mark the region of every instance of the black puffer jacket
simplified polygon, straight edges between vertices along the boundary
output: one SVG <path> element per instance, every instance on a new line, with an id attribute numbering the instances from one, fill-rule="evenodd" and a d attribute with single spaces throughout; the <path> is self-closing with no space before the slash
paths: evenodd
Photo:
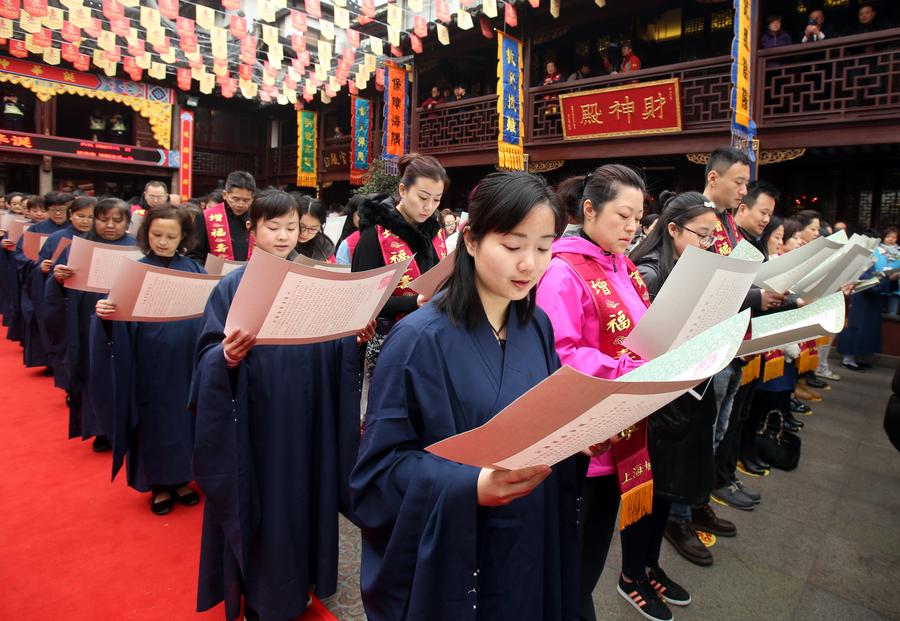
<path id="1" fill-rule="evenodd" d="M 717 414 L 713 385 L 709 385 L 701 401 L 687 393 L 655 412 L 648 419 L 648 450 L 650 454 L 654 481 L 654 493 L 671 501 L 689 504 L 701 504 L 708 501 L 713 482 L 714 467 L 713 450 L 713 427 Z M 655 297 L 664 284 L 659 277 L 659 252 L 653 251 L 642 257 L 636 267 L 647 285 L 651 298 Z M 694 390 L 702 392 L 706 384 L 702 384 Z"/>
<path id="2" fill-rule="evenodd" d="M 441 228 L 438 219 L 434 216 L 415 227 L 406 222 L 396 207 L 395 198 L 382 195 L 373 195 L 360 208 L 360 238 L 353 255 L 351 268 L 354 273 L 384 266 L 385 264 L 375 225 L 380 225 L 395 234 L 407 243 L 416 257 L 416 261 L 421 273 L 425 273 L 439 261 L 432 243 L 433 238 Z M 410 313 L 417 309 L 417 295 L 392 296 L 379 314 L 379 318 L 394 320 L 397 316 Z"/>

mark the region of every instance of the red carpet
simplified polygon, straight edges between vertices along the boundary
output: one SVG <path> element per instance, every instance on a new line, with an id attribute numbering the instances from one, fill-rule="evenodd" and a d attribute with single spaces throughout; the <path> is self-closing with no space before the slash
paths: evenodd
<path id="1" fill-rule="evenodd" d="M 149 512 L 149 496 L 126 487 L 124 469 L 114 483 L 110 483 L 111 453 L 93 454 L 89 442 L 67 439 L 67 413 L 63 394 L 39 370 L 23 368 L 21 347 L 5 339 L 5 329 L 0 330 L 0 396 L 3 406 L 0 416 L 0 472 L 3 478 L 0 518 L 0 614 L 9 619 L 66 621 L 224 619 L 223 606 L 202 614 L 194 613 L 203 505 L 184 507 L 177 505 L 168 516 L 158 517 Z M 317 602 L 303 617 L 303 621 L 336 619 Z"/>

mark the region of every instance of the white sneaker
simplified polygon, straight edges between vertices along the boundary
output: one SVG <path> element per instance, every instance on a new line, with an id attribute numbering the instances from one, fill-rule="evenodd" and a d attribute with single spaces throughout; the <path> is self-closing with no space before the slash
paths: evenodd
<path id="1" fill-rule="evenodd" d="M 838 381 L 842 378 L 839 374 L 835 373 L 829 369 L 822 371 L 816 370 L 815 375 L 821 378 L 833 381 Z"/>

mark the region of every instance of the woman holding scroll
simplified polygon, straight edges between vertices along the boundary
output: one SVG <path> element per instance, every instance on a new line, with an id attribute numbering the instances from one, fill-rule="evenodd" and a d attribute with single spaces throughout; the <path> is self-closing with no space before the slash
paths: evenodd
<path id="1" fill-rule="evenodd" d="M 550 321 L 535 304 L 534 288 L 550 259 L 551 243 L 564 229 L 565 217 L 542 178 L 521 173 L 494 173 L 481 181 L 471 201 L 469 222 L 455 258 L 454 272 L 443 291 L 421 309 L 398 323 L 386 341 L 372 381 L 363 441 L 351 481 L 354 516 L 362 530 L 363 548 L 360 585 L 367 618 L 373 621 L 489 619 L 493 621 L 563 621 L 577 616 L 577 474 L 574 458 L 555 465 L 504 471 L 461 465 L 425 451 L 430 444 L 483 424 L 558 368 Z"/>
<path id="2" fill-rule="evenodd" d="M 127 478 L 129 486 L 141 492 L 151 492 L 150 511 L 157 515 L 167 515 L 176 502 L 186 506 L 199 504 L 199 496 L 186 484 L 192 480 L 191 464 L 194 420 L 187 407 L 195 348 L 201 322 L 199 318 L 164 322 L 135 322 L 127 324 L 129 353 L 119 357 L 112 371 L 116 388 L 130 398 L 116 400 L 113 437 L 113 477 L 118 472 L 127 453 Z M 137 234 L 138 245 L 145 255 L 139 262 L 159 267 L 191 273 L 205 273 L 204 269 L 185 256 L 194 240 L 193 221 L 188 211 L 165 203 L 149 208 Z M 104 320 L 118 310 L 115 303 L 102 298 L 96 304 L 96 316 Z M 114 328 L 104 321 L 104 327 Z"/>
<path id="3" fill-rule="evenodd" d="M 113 430 L 113 418 L 116 395 L 110 384 L 116 348 L 128 342 L 123 331 L 113 335 L 98 324 L 95 315 L 95 305 L 104 294 L 66 289 L 63 283 L 75 274 L 67 264 L 70 248 L 65 248 L 53 270 L 53 279 L 48 280 L 47 298 L 66 297 L 66 349 L 65 358 L 69 374 L 70 400 L 69 437 L 94 438 L 92 449 L 96 452 L 108 451 L 111 447 L 109 438 Z M 127 231 L 131 216 L 130 207 L 122 200 L 114 198 L 103 198 L 94 206 L 93 227 L 85 236 L 87 240 L 121 246 L 134 246 L 135 240 Z"/>
<path id="4" fill-rule="evenodd" d="M 202 535 L 198 608 L 202 612 L 225 600 L 226 618 L 231 621 L 244 613 L 247 618 L 282 621 L 299 616 L 307 608 L 311 584 L 319 597 L 335 593 L 337 576 L 338 511 L 344 509 L 345 479 L 359 443 L 358 348 L 352 338 L 316 344 L 255 346 L 255 336 L 240 329 L 225 335 L 226 317 L 247 269 L 243 266 L 225 276 L 210 296 L 200 330 L 189 406 L 196 416 L 193 475 L 206 497 Z M 301 221 L 297 203 L 289 194 L 274 190 L 257 194 L 249 210 L 249 225 L 256 251 L 262 251 L 290 261 L 295 257 Z"/>
<path id="5" fill-rule="evenodd" d="M 621 343 L 647 310 L 649 293 L 635 266 L 624 255 L 639 225 L 635 215 L 642 211 L 645 187 L 642 177 L 628 167 L 614 164 L 601 166 L 587 175 L 569 178 L 560 185 L 557 192 L 571 218 L 584 223 L 579 235 L 563 238 L 554 243 L 552 261 L 538 288 L 537 302 L 552 320 L 556 349 L 562 362 L 595 377 L 614 379 L 641 365 L 643 361 Z M 645 420 L 612 438 L 605 451 L 591 458 L 580 509 L 581 546 L 580 619 L 595 619 L 592 592 L 603 570 L 621 497 L 623 568 L 618 583 L 618 592 L 648 619 L 672 619 L 671 613 L 656 591 L 661 590 L 671 603 L 687 604 L 691 597 L 658 567 L 658 549 L 647 548 L 655 532 L 664 528 L 668 507 L 655 502 Z"/>

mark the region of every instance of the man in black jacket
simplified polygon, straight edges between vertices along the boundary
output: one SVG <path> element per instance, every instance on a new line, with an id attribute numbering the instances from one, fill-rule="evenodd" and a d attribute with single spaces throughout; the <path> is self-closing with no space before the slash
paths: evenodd
<path id="1" fill-rule="evenodd" d="M 202 266 L 205 262 L 208 253 L 212 253 L 232 260 L 243 261 L 248 260 L 249 240 L 249 232 L 247 226 L 249 218 L 249 209 L 256 191 L 255 180 L 249 172 L 237 171 L 228 174 L 223 195 L 223 202 L 198 214 L 195 221 L 195 244 L 188 256 Z M 211 227 L 210 216 L 220 215 L 210 211 L 220 211 L 223 207 L 226 219 L 225 228 L 230 244 L 223 241 L 214 246 L 210 245 Z"/>

